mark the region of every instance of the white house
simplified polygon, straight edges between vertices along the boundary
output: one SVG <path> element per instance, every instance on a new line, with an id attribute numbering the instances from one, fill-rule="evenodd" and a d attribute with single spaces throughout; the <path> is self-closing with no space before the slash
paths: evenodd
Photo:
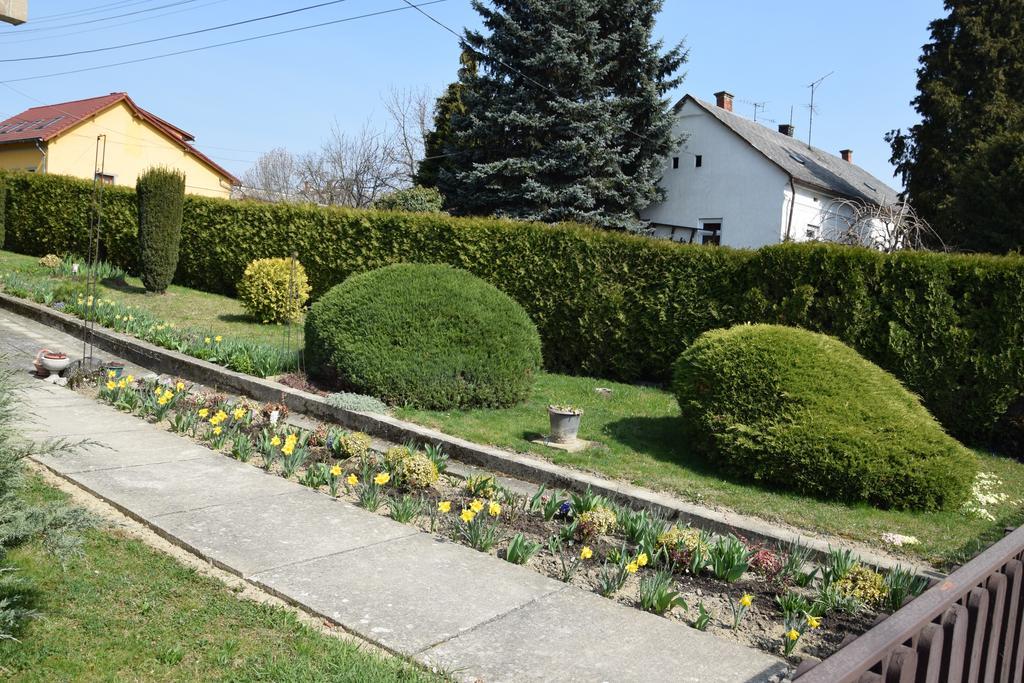
<path id="1" fill-rule="evenodd" d="M 716 106 L 687 95 L 674 106 L 677 118 L 673 131 L 684 139 L 680 149 L 668 161 L 661 183 L 666 199 L 647 208 L 641 215 L 651 226 L 654 236 L 679 241 L 755 248 L 788 240 L 797 241 L 827 239 L 849 210 L 848 200 L 884 206 L 898 201 L 897 192 L 852 162 L 852 150 L 842 150 L 838 157 L 793 138 L 793 126 L 781 124 L 776 131 L 732 112 L 732 94 L 719 91 Z"/>

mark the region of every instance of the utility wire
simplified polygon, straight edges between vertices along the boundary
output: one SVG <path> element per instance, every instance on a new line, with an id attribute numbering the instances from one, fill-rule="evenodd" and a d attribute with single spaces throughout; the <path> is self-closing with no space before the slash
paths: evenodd
<path id="1" fill-rule="evenodd" d="M 106 21 L 123 17 L 131 16 L 154 11 L 161 9 L 192 3 L 198 0 L 176 0 L 178 1 L 150 8 L 137 10 L 127 13 L 102 17 L 70 24 L 62 24 L 57 26 L 23 29 L 17 29 L 16 34 L 33 33 L 83 25 Z M 1 34 L 4 36 L 15 35 L 12 33 Z"/>
<path id="2" fill-rule="evenodd" d="M 403 11 L 407 7 L 397 7 L 389 9 L 377 11 L 290 29 L 267 33 L 240 39 L 166 53 L 112 63 L 20 78 L 1 80 L 0 84 L 30 81 L 94 71 L 119 66 L 147 62 L 153 60 L 203 51 L 216 48 L 249 42 L 265 38 L 279 36 L 322 27 Z M 421 7 L 441 3 L 447 0 L 430 0 L 417 5 L 408 4 L 415 9 Z"/>
<path id="3" fill-rule="evenodd" d="M 230 28 L 281 17 L 346 2 L 349 0 L 331 0 L 329 1 L 271 14 L 233 22 L 216 26 L 189 31 L 166 36 L 117 45 L 70 52 L 6 59 L 0 59 L 0 63 L 19 62 L 49 59 L 104 52 L 143 45 Z"/>
<path id="4" fill-rule="evenodd" d="M 57 13 L 49 15 L 33 16 L 31 20 L 33 24 L 43 23 L 47 23 L 52 21 L 69 17 L 85 16 L 102 12 L 108 9 L 119 9 L 130 6 L 157 1 L 155 0 L 120 0 L 117 2 L 110 3 L 103 5 L 99 5 L 87 8 Z"/>

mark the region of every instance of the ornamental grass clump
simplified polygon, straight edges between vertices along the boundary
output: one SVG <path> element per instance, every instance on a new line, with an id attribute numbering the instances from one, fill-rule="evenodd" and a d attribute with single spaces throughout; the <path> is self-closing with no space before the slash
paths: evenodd
<path id="1" fill-rule="evenodd" d="M 673 388 L 681 408 L 686 442 L 696 444 L 709 460 L 734 477 L 756 482 L 763 487 L 786 489 L 832 501 L 867 502 L 878 507 L 927 511 L 958 508 L 967 498 L 977 467 L 976 457 L 947 434 L 922 405 L 898 380 L 836 339 L 805 330 L 774 325 L 743 325 L 704 333 L 679 358 L 674 367 Z"/>
<path id="2" fill-rule="evenodd" d="M 263 323 L 285 323 L 297 321 L 309 297 L 311 290 L 305 270 L 297 259 L 287 258 L 265 258 L 255 260 L 249 263 L 237 287 L 238 298 L 247 312 L 257 320 Z"/>

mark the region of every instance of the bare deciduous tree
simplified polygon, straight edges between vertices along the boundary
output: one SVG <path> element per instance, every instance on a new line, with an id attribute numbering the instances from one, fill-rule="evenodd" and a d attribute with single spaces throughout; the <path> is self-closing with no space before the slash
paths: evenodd
<path id="1" fill-rule="evenodd" d="M 919 217 L 909 203 L 902 201 L 881 205 L 859 200 L 848 199 L 835 201 L 823 216 L 821 240 L 830 242 L 869 247 L 885 253 L 903 250 L 916 250 L 927 249 L 931 245 L 942 245 L 941 240 L 925 220 Z"/>
<path id="2" fill-rule="evenodd" d="M 392 88 L 383 99 L 384 105 L 391 119 L 392 128 L 391 133 L 398 158 L 396 160 L 403 168 L 408 183 L 412 184 L 419 163 L 424 157 L 424 139 L 433 122 L 435 98 L 431 94 L 429 89 L 424 87 L 419 89 L 408 89 L 400 90 Z"/>
<path id="3" fill-rule="evenodd" d="M 237 189 L 237 195 L 242 198 L 266 201 L 283 201 L 297 198 L 297 161 L 293 154 L 279 147 L 262 154 L 250 169 L 243 174 L 241 186 Z"/>

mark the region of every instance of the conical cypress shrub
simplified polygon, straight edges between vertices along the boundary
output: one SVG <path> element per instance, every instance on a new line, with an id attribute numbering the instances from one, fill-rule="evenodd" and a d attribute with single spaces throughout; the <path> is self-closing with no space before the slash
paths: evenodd
<path id="1" fill-rule="evenodd" d="M 185 183 L 184 173 L 165 168 L 150 168 L 138 178 L 136 186 L 138 209 L 138 232 L 140 277 L 146 289 L 155 292 L 164 292 L 171 282 L 176 271 L 179 255 Z"/>

